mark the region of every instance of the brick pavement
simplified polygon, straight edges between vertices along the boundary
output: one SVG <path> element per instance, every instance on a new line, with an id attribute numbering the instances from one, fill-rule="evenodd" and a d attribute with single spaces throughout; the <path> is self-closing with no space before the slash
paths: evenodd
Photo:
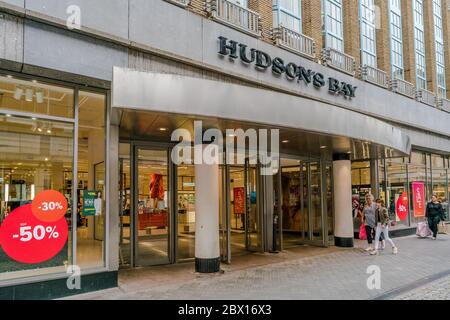
<path id="1" fill-rule="evenodd" d="M 394 297 L 391 299 L 400 300 L 450 300 L 450 276 L 436 280 L 428 284 L 407 292 Z"/>
<path id="2" fill-rule="evenodd" d="M 392 255 L 389 247 L 378 256 L 371 256 L 363 251 L 364 242 L 357 242 L 357 247 L 350 249 L 318 249 L 311 255 L 292 254 L 288 251 L 280 255 L 290 255 L 289 259 L 279 262 L 275 259 L 269 264 L 236 268 L 231 265 L 223 265 L 224 273 L 215 275 L 198 275 L 192 272 L 192 264 L 177 265 L 167 267 L 147 268 L 126 273 L 128 277 L 121 277 L 119 288 L 72 297 L 71 299 L 194 299 L 198 300 L 219 299 L 326 299 L 373 299 L 396 289 L 416 283 L 430 276 L 450 270 L 450 236 L 444 234 L 435 241 L 428 239 L 420 239 L 414 236 L 395 239 L 399 248 L 399 255 Z M 381 289 L 367 289 L 367 266 L 378 265 L 381 271 Z M 439 285 L 435 289 L 440 298 L 445 290 L 446 283 L 443 290 Z M 252 255 L 244 259 L 255 259 Z M 294 251 L 309 250 L 300 248 Z M 134 281 L 133 285 L 128 284 Z"/>

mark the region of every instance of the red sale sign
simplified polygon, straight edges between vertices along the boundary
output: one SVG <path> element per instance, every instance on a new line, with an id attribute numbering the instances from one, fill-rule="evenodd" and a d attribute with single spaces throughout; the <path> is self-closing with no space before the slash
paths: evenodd
<path id="1" fill-rule="evenodd" d="M 245 212 L 245 189 L 242 187 L 236 187 L 238 188 L 234 188 L 234 213 L 237 214 L 244 214 Z"/>
<path id="2" fill-rule="evenodd" d="M 46 222 L 38 219 L 32 212 L 32 205 L 28 204 L 20 207 L 11 212 L 1 225 L 0 232 L 0 244 L 4 252 L 12 259 L 20 263 L 31 264 L 41 263 L 51 259 L 59 253 L 64 247 L 68 238 L 68 225 L 64 216 L 57 221 L 51 222 Z"/>
<path id="3" fill-rule="evenodd" d="M 414 217 L 424 217 L 425 215 L 425 206 L 426 208 L 425 199 L 425 184 L 422 182 L 413 182 L 412 184 L 413 196 L 413 207 Z"/>
<path id="4" fill-rule="evenodd" d="M 57 221 L 61 219 L 66 214 L 68 204 L 66 199 L 64 195 L 57 191 L 53 190 L 46 190 L 38 193 L 32 202 L 32 211 L 36 218 L 42 221 L 49 222 Z"/>
<path id="5" fill-rule="evenodd" d="M 408 193 L 404 191 L 398 199 L 396 205 L 396 213 L 401 222 L 407 219 L 409 208 Z"/>

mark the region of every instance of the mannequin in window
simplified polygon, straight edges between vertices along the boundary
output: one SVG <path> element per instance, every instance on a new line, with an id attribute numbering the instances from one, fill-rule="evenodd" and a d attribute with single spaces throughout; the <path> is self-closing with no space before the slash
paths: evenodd
<path id="1" fill-rule="evenodd" d="M 149 188 L 150 190 L 150 197 L 153 201 L 153 209 L 157 209 L 158 207 L 158 202 L 164 200 L 164 193 L 163 176 L 160 174 L 152 174 Z"/>

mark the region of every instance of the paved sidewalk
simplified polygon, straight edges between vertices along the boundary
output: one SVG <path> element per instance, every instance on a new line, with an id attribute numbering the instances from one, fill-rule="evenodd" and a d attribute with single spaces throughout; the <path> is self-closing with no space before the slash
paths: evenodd
<path id="1" fill-rule="evenodd" d="M 434 281 L 428 284 L 415 289 L 403 294 L 393 297 L 393 299 L 398 300 L 450 300 L 450 276 Z"/>
<path id="2" fill-rule="evenodd" d="M 235 263 L 231 265 L 223 265 L 224 273 L 215 275 L 198 275 L 193 272 L 193 263 L 121 272 L 119 288 L 72 297 L 68 299 L 194 299 L 198 300 L 219 299 L 337 299 L 373 299 L 399 288 L 407 286 L 413 289 L 415 283 L 423 283 L 423 279 L 450 270 L 450 235 L 440 235 L 438 240 L 420 239 L 414 236 L 394 239 L 399 249 L 399 255 L 392 255 L 389 245 L 379 256 L 371 256 L 362 250 L 366 243 L 358 241 L 356 248 L 348 249 L 328 248 L 330 249 L 302 247 L 284 252 L 277 255 L 249 255 L 235 259 Z M 367 286 L 367 267 L 377 265 L 381 272 L 381 289 L 370 290 Z M 448 282 L 438 280 L 439 286 L 434 287 L 438 298 L 445 297 L 440 293 L 448 289 Z M 409 297 L 419 297 L 420 293 Z"/>

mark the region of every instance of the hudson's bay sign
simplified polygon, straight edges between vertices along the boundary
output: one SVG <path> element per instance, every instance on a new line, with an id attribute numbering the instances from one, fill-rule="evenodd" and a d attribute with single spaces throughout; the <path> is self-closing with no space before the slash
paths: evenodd
<path id="1" fill-rule="evenodd" d="M 254 64 L 257 69 L 263 71 L 271 69 L 274 74 L 278 76 L 285 74 L 286 78 L 291 81 L 303 82 L 307 85 L 311 84 L 318 89 L 324 87 L 328 84 L 329 93 L 342 95 L 347 98 L 351 98 L 355 97 L 357 87 L 354 86 L 345 82 L 342 82 L 332 77 L 325 78 L 323 74 L 303 67 L 292 62 L 286 62 L 282 59 L 278 57 L 273 58 L 268 54 L 262 51 L 255 49 L 249 49 L 247 45 L 231 40 L 221 36 L 219 39 L 219 54 L 223 56 L 228 56 L 232 59 L 238 59 L 247 64 Z"/>

